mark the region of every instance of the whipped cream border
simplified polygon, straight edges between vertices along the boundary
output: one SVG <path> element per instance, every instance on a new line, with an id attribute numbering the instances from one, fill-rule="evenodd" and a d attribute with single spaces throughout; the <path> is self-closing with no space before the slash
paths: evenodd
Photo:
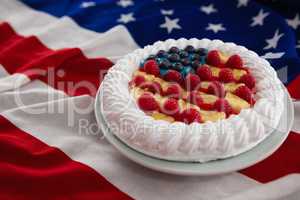
<path id="1" fill-rule="evenodd" d="M 261 58 L 254 52 L 233 43 L 225 43 L 219 40 L 200 39 L 186 39 L 182 38 L 177 40 L 171 39 L 156 42 L 152 45 L 147 46 L 142 49 L 138 49 L 121 59 L 109 70 L 102 83 L 100 94 L 101 103 L 104 119 L 110 128 L 115 129 L 118 131 L 111 130 L 115 135 L 125 143 L 136 150 L 148 155 L 168 160 L 204 162 L 233 156 L 251 149 L 267 137 L 278 124 L 281 115 L 283 111 L 283 104 L 284 92 L 280 82 L 275 71 L 265 59 Z M 155 120 L 138 108 L 136 101 L 131 95 L 128 87 L 128 83 L 131 79 L 134 71 L 138 69 L 140 62 L 152 54 L 156 54 L 160 50 L 167 50 L 174 45 L 181 49 L 188 45 L 192 45 L 196 48 L 205 48 L 209 50 L 216 49 L 229 55 L 236 54 L 241 56 L 245 64 L 256 79 L 256 86 L 257 92 L 255 96 L 256 100 L 254 107 L 248 109 L 244 109 L 237 115 L 233 115 L 226 119 L 215 122 L 198 123 L 186 124 L 182 122 L 176 122 L 172 123 L 161 120 Z"/>

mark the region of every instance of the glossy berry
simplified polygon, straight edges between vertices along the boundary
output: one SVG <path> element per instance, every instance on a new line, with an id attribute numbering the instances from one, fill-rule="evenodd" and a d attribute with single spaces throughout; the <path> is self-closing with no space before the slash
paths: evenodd
<path id="1" fill-rule="evenodd" d="M 234 94 L 248 102 L 249 104 L 253 104 L 254 100 L 250 89 L 246 86 L 241 86 L 237 88 L 234 92 Z"/>
<path id="2" fill-rule="evenodd" d="M 206 59 L 207 64 L 218 67 L 219 66 L 221 65 L 221 59 L 219 55 L 219 52 L 217 50 L 213 50 L 209 52 L 208 53 Z"/>
<path id="3" fill-rule="evenodd" d="M 196 53 L 200 56 L 205 56 L 207 54 L 207 50 L 203 48 L 198 48 L 200 49 L 196 49 L 195 52 Z"/>
<path id="4" fill-rule="evenodd" d="M 169 50 L 169 53 L 177 53 L 175 54 L 179 53 L 180 49 L 179 51 L 179 48 L 175 47 L 171 47 Z"/>
<path id="5" fill-rule="evenodd" d="M 189 109 L 185 109 L 181 114 L 181 117 L 182 121 L 187 123 L 189 124 L 195 122 L 201 122 L 202 120 L 200 113 L 195 109 L 193 108 L 187 108 Z"/>
<path id="6" fill-rule="evenodd" d="M 203 65 L 200 67 L 198 67 L 197 71 L 197 75 L 199 76 L 202 81 L 208 81 L 212 80 L 213 77 L 212 72 L 208 65 Z"/>
<path id="7" fill-rule="evenodd" d="M 171 98 L 167 99 L 163 104 L 161 110 L 162 112 L 168 115 L 173 115 L 179 112 L 179 107 L 178 100 Z"/>
<path id="8" fill-rule="evenodd" d="M 186 45 L 185 51 L 187 51 L 188 53 L 192 53 L 196 50 L 195 49 L 192 45 L 188 45 L 187 47 Z"/>
<path id="9" fill-rule="evenodd" d="M 188 58 L 185 58 L 181 59 L 181 61 L 182 65 L 186 66 L 190 65 L 190 60 Z"/>
<path id="10" fill-rule="evenodd" d="M 167 60 L 163 60 L 159 65 L 159 68 L 164 69 L 169 69 L 171 67 L 171 63 Z"/>
<path id="11" fill-rule="evenodd" d="M 158 50 L 157 57 L 162 58 L 167 57 L 167 55 L 168 55 L 166 51 L 162 50 L 160 50 L 159 52 Z"/>
<path id="12" fill-rule="evenodd" d="M 168 70 L 166 74 L 164 75 L 164 79 L 167 81 L 180 83 L 182 79 L 182 77 L 180 73 L 178 71 L 174 70 Z"/>
<path id="13" fill-rule="evenodd" d="M 179 56 L 182 58 L 184 58 L 188 57 L 189 54 L 187 54 L 189 53 L 183 50 L 179 52 Z"/>
<path id="14" fill-rule="evenodd" d="M 203 100 L 199 93 L 200 92 L 195 91 L 191 91 L 188 96 L 187 101 L 188 101 L 193 104 L 198 106 L 201 107 L 203 103 Z"/>
<path id="15" fill-rule="evenodd" d="M 232 108 L 226 99 L 220 98 L 214 103 L 214 109 L 220 112 L 225 112 L 227 116 L 228 116 L 233 113 L 233 109 Z"/>
<path id="16" fill-rule="evenodd" d="M 227 68 L 223 68 L 219 73 L 219 81 L 226 83 L 235 81 L 235 79 L 232 71 L 231 70 Z"/>
<path id="17" fill-rule="evenodd" d="M 146 81 L 144 77 L 140 75 L 138 75 L 133 78 L 133 83 L 137 86 L 139 86 Z"/>
<path id="18" fill-rule="evenodd" d="M 156 93 L 162 94 L 160 93 L 162 93 L 162 89 L 161 85 L 157 82 L 145 82 L 139 86 L 141 87 L 141 88 L 146 90 L 150 92 L 155 94 Z"/>
<path id="19" fill-rule="evenodd" d="M 208 92 L 209 94 L 213 94 L 221 98 L 223 98 L 225 95 L 225 91 L 224 87 L 221 83 L 217 81 L 212 81 L 214 82 L 211 82 L 208 88 Z"/>
<path id="20" fill-rule="evenodd" d="M 200 83 L 201 81 L 198 75 L 191 73 L 189 73 L 185 78 L 185 86 L 187 90 L 194 90 L 199 88 L 200 87 Z"/>
<path id="21" fill-rule="evenodd" d="M 168 56 L 168 59 L 172 62 L 176 62 L 180 60 L 180 56 L 177 54 L 172 54 Z"/>
<path id="22" fill-rule="evenodd" d="M 226 63 L 226 67 L 235 68 L 242 68 L 243 66 L 243 62 L 240 56 L 238 55 L 234 55 L 230 56 Z"/>
<path id="23" fill-rule="evenodd" d="M 193 62 L 191 63 L 194 70 L 198 70 L 197 69 L 200 65 L 200 64 L 199 60 L 193 60 L 195 61 L 191 61 Z"/>
<path id="24" fill-rule="evenodd" d="M 149 60 L 145 62 L 144 65 L 144 71 L 149 74 L 156 75 L 154 76 L 159 76 L 160 72 L 159 67 L 156 61 L 154 60 Z"/>
<path id="25" fill-rule="evenodd" d="M 243 75 L 240 79 L 239 82 L 244 83 L 247 87 L 251 89 L 254 88 L 255 84 L 255 80 L 253 76 L 249 74 L 247 74 Z"/>
<path id="26" fill-rule="evenodd" d="M 191 57 L 192 60 L 199 60 L 200 59 L 200 55 L 196 54 L 193 54 Z"/>
<path id="27" fill-rule="evenodd" d="M 172 65 L 172 69 L 179 71 L 180 71 L 184 68 L 182 64 L 180 63 L 173 63 Z"/>
<path id="28" fill-rule="evenodd" d="M 151 111 L 158 110 L 159 108 L 159 106 L 157 102 L 151 94 L 145 93 L 141 95 L 137 100 L 138 105 L 142 110 L 147 111 Z"/>
<path id="29" fill-rule="evenodd" d="M 179 99 L 181 96 L 182 89 L 181 88 L 179 85 L 174 83 L 175 84 L 170 84 L 167 88 L 164 93 L 164 95 L 169 97 Z"/>

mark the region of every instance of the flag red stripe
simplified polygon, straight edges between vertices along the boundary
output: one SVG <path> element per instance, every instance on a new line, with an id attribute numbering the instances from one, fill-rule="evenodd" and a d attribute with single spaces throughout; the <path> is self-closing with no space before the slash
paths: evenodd
<path id="1" fill-rule="evenodd" d="M 291 81 L 287 87 L 289 92 L 292 97 L 296 99 L 300 99 L 300 75 L 298 76 L 292 81 Z"/>
<path id="2" fill-rule="evenodd" d="M 131 199 L 127 195 L 117 189 L 96 172 L 90 168 L 78 162 L 72 160 L 59 149 L 49 146 L 17 128 L 4 117 L 0 116 L 0 175 L 1 179 L 0 184 L 0 199 L 58 199 L 62 197 L 68 197 L 76 199 Z"/>
<path id="3" fill-rule="evenodd" d="M 273 154 L 269 157 L 253 166 L 248 168 L 241 171 L 240 172 L 245 175 L 258 181 L 264 183 L 271 181 L 286 175 L 293 173 L 300 173 L 300 158 L 299 154 L 300 150 L 300 134 L 290 132 L 290 133 L 287 139 L 279 149 Z"/>
<path id="4" fill-rule="evenodd" d="M 99 86 L 100 80 L 99 80 L 112 65 L 111 61 L 105 58 L 89 59 L 84 56 L 80 49 L 76 48 L 69 48 L 58 50 L 52 50 L 48 48 L 35 36 L 25 37 L 17 34 L 8 23 L 0 23 L 0 64 L 2 64 L 9 73 L 22 73 L 27 75 L 31 79 L 39 79 L 47 83 L 54 88 L 65 91 L 68 95 L 73 96 L 87 94 L 94 96 Z"/>

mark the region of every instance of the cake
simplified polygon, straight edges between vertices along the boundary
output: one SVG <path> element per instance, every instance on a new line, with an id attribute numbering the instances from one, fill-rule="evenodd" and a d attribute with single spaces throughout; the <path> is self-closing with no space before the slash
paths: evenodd
<path id="1" fill-rule="evenodd" d="M 219 40 L 197 39 L 185 39 L 160 41 L 143 49 L 139 49 L 119 60 L 108 72 L 101 86 L 101 94 L 102 114 L 105 121 L 116 137 L 139 152 L 158 158 L 177 161 L 205 162 L 237 155 L 254 147 L 267 137 L 278 125 L 283 108 L 283 100 L 284 94 L 281 83 L 273 69 L 267 61 L 261 58 L 255 53 L 241 46 L 230 43 L 225 43 Z"/>

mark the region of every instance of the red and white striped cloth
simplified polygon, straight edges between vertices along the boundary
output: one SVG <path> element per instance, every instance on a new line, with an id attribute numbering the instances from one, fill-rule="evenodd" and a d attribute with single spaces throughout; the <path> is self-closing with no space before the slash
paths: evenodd
<path id="1" fill-rule="evenodd" d="M 87 30 L 80 27 L 68 17 L 58 18 L 34 10 L 14 0 L 1 0 L 0 5 L 0 117 L 0 199 L 146 199 L 290 199 L 300 199 L 300 134 L 292 131 L 287 140 L 272 156 L 250 168 L 241 171 L 223 175 L 204 177 L 187 177 L 164 174 L 144 168 L 126 159 L 105 140 L 98 134 L 83 132 L 81 123 L 92 129 L 97 129 L 93 111 L 93 105 L 95 90 L 87 90 L 83 88 L 68 89 L 65 83 L 77 84 L 86 81 L 90 83 L 92 88 L 98 89 L 99 83 L 99 74 L 104 73 L 121 56 L 130 52 L 138 47 L 124 26 L 117 26 L 104 33 L 98 33 Z M 290 84 L 289 89 L 294 97 L 300 97 L 299 84 L 299 79 Z M 78 107 L 85 108 L 86 112 L 76 112 Z M 300 130 L 298 121 L 295 125 L 294 130 Z M 50 71 L 53 75 L 52 80 L 48 79 Z"/>

